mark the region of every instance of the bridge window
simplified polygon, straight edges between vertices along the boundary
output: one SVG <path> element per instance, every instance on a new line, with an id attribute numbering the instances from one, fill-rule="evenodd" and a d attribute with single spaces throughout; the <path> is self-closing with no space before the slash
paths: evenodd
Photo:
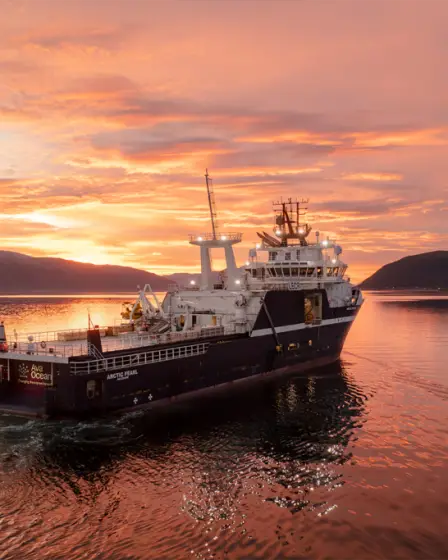
<path id="1" fill-rule="evenodd" d="M 309 277 L 313 276 L 314 272 L 314 267 L 310 267 L 312 268 L 307 268 L 307 276 Z"/>
<path id="2" fill-rule="evenodd" d="M 333 268 L 331 267 L 327 267 L 327 275 L 328 277 L 332 277 L 333 275 Z"/>
<path id="3" fill-rule="evenodd" d="M 298 268 L 292 268 L 291 271 L 291 276 L 298 276 Z"/>
<path id="4" fill-rule="evenodd" d="M 290 275 L 290 268 L 283 268 L 283 276 L 285 276 L 289 277 Z"/>
<path id="5" fill-rule="evenodd" d="M 306 270 L 308 269 L 304 268 L 300 268 L 300 275 L 301 277 L 305 277 L 306 275 Z"/>
<path id="6" fill-rule="evenodd" d="M 318 267 L 317 270 L 317 276 L 320 277 L 321 277 L 323 272 L 321 267 Z"/>

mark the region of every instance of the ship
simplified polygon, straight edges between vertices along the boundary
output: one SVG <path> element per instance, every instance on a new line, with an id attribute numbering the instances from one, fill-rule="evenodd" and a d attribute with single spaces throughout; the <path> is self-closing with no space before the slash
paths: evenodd
<path id="1" fill-rule="evenodd" d="M 138 288 L 136 302 L 123 304 L 120 323 L 100 328 L 89 320 L 87 328 L 35 333 L 8 333 L 7 325 L 0 323 L 0 412 L 39 417 L 94 416 L 120 411 L 153 408 L 240 383 L 254 382 L 263 378 L 313 370 L 338 361 L 347 335 L 363 303 L 362 291 L 347 277 L 347 264 L 341 259 L 342 247 L 333 240 L 316 232 L 312 241 L 310 237 L 312 227 L 306 221 L 308 200 L 287 198 L 273 202 L 273 230 L 257 232 L 257 241 L 250 245 L 246 262 L 238 268 L 233 247 L 242 241 L 242 232 L 221 232 L 217 218 L 213 181 L 206 171 L 205 180 L 211 226 L 211 232 L 190 234 L 189 243 L 200 250 L 201 277 L 185 286 L 172 284 L 162 299 L 147 285 Z M 212 267 L 211 250 L 224 252 L 226 268 L 217 276 Z"/>

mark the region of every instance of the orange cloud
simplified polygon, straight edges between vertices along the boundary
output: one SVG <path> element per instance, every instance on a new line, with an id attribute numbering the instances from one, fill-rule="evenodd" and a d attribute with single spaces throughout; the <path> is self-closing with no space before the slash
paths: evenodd
<path id="1" fill-rule="evenodd" d="M 354 181 L 352 180 L 359 181 L 399 181 L 403 179 L 402 175 L 395 173 L 348 173 L 343 175 L 343 179 Z"/>
<path id="2" fill-rule="evenodd" d="M 179 3 L 143 2 L 110 3 L 105 11 L 103 0 L 61 2 L 25 0 L 9 3 L 1 19 L 0 88 L 0 241 L 2 248 L 100 263 L 127 264 L 165 273 L 172 271 L 198 271 L 200 258 L 187 241 L 188 232 L 205 230 L 209 215 L 202 174 L 208 166 L 214 179 L 221 227 L 244 230 L 244 241 L 236 250 L 241 263 L 256 239 L 255 230 L 271 228 L 270 203 L 281 196 L 311 196 L 310 217 L 315 229 L 341 239 L 356 280 L 396 256 L 446 246 L 446 150 L 448 131 L 445 95 L 447 45 L 435 39 L 444 36 L 447 8 L 443 2 L 431 10 L 415 5 L 413 14 L 398 2 L 387 6 L 387 26 L 375 7 L 348 0 L 342 5 L 328 5 L 324 13 L 315 2 L 260 3 L 255 13 L 249 2 L 237 6 L 216 2 L 201 6 L 200 19 L 188 0 Z M 395 47 L 406 43 L 406 51 Z"/>

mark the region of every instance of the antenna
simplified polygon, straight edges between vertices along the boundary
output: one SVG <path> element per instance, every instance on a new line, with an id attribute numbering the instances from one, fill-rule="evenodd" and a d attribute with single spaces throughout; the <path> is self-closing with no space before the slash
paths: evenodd
<path id="1" fill-rule="evenodd" d="M 290 240 L 298 240 L 300 245 L 307 245 L 306 238 L 312 229 L 307 223 L 301 224 L 301 219 L 306 215 L 308 199 L 294 200 L 289 198 L 285 201 L 281 199 L 273 204 L 275 215 L 275 223 L 274 230 L 275 234 L 279 240 L 281 246 L 288 246 L 288 244 L 298 244 L 287 242 Z M 276 239 L 269 239 L 265 236 L 264 241 L 271 246 L 276 246 L 271 244 Z"/>
<path id="2" fill-rule="evenodd" d="M 213 183 L 208 173 L 208 169 L 206 169 L 206 174 L 205 174 L 207 190 L 209 206 L 213 236 L 214 241 L 216 238 L 216 231 L 218 227 L 216 207 L 213 187 Z"/>

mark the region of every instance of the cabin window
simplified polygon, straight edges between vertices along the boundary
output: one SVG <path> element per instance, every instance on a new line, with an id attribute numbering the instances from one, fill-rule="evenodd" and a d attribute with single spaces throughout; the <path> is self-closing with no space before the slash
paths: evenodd
<path id="1" fill-rule="evenodd" d="M 197 322 L 197 315 L 192 315 L 192 327 L 196 326 Z"/>
<path id="2" fill-rule="evenodd" d="M 285 252 L 285 259 L 286 261 L 290 261 L 291 259 L 291 252 Z"/>
<path id="3" fill-rule="evenodd" d="M 298 249 L 296 252 L 296 257 L 299 262 L 300 259 L 300 252 Z"/>
<path id="4" fill-rule="evenodd" d="M 317 276 L 320 277 L 322 276 L 322 269 L 323 268 L 319 267 L 317 269 Z"/>
<path id="5" fill-rule="evenodd" d="M 328 277 L 332 277 L 333 275 L 333 268 L 331 267 L 327 267 L 327 275 Z"/>
<path id="6" fill-rule="evenodd" d="M 312 294 L 306 297 L 305 296 L 304 305 L 305 323 L 310 324 L 314 322 L 322 320 L 322 294 Z"/>
<path id="7" fill-rule="evenodd" d="M 306 268 L 300 268 L 300 275 L 301 277 L 305 277 L 306 275 Z"/>
<path id="8" fill-rule="evenodd" d="M 335 267 L 334 270 L 334 276 L 338 276 L 339 271 L 339 267 Z"/>
<path id="9" fill-rule="evenodd" d="M 307 276 L 309 277 L 313 276 L 314 272 L 315 269 L 313 268 L 308 268 L 307 271 Z"/>
<path id="10" fill-rule="evenodd" d="M 283 268 L 283 276 L 285 276 L 289 277 L 290 275 L 290 268 Z"/>
<path id="11" fill-rule="evenodd" d="M 277 258 L 277 253 L 276 251 L 272 251 L 271 253 L 270 251 L 270 259 L 271 261 L 275 261 Z"/>
<path id="12" fill-rule="evenodd" d="M 292 268 L 291 271 L 291 276 L 298 276 L 298 268 Z"/>
<path id="13" fill-rule="evenodd" d="M 297 349 L 297 344 L 295 343 L 290 343 L 288 346 L 288 350 L 293 350 Z"/>
<path id="14" fill-rule="evenodd" d="M 89 380 L 91 381 L 87 381 L 86 387 L 87 399 L 91 399 L 95 398 L 97 391 L 96 392 L 97 381 L 95 380 Z"/>
<path id="15" fill-rule="evenodd" d="M 269 268 L 268 271 L 270 275 L 271 276 L 275 276 L 275 268 Z"/>

